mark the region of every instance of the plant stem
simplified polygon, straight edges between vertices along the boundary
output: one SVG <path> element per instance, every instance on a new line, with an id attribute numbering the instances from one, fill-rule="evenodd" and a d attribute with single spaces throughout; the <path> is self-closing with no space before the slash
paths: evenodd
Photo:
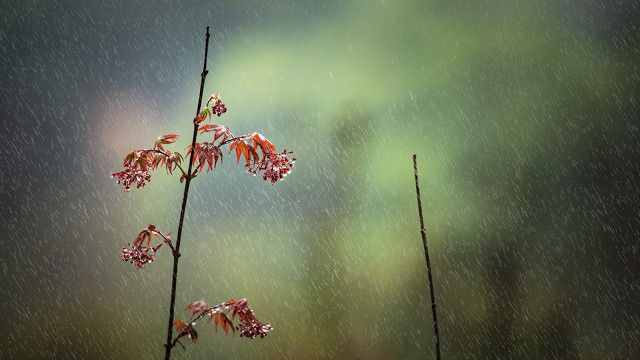
<path id="1" fill-rule="evenodd" d="M 417 201 L 420 226 L 420 231 L 425 255 L 426 265 L 428 276 L 428 283 L 430 291 L 430 296 L 432 311 L 434 337 L 436 350 L 436 359 L 439 360 L 441 359 L 439 334 L 438 327 L 436 310 L 436 306 L 430 260 L 428 250 L 426 233 L 423 216 L 422 207 L 418 177 L 416 154 L 412 154 L 415 180 Z"/>
<path id="2" fill-rule="evenodd" d="M 189 164 L 185 184 L 179 221 L 178 231 L 175 249 L 175 253 L 173 259 L 173 266 L 170 303 L 169 313 L 169 317 L 165 347 L 165 360 L 170 360 L 172 348 L 174 344 L 172 343 L 174 314 L 176 293 L 176 289 L 178 270 L 178 265 L 180 254 L 181 237 L 186 209 L 189 188 L 192 178 L 191 176 L 193 164 L 193 156 L 194 152 L 190 153 Z M 208 72 L 206 68 L 207 62 L 208 48 L 210 35 L 209 32 L 209 27 L 206 27 L 206 33 L 205 48 L 203 69 L 201 75 L 201 79 L 198 102 L 196 112 L 196 117 L 198 116 L 201 106 L 205 80 Z M 198 126 L 194 119 L 194 125 L 191 148 L 194 149 L 196 141 Z"/>

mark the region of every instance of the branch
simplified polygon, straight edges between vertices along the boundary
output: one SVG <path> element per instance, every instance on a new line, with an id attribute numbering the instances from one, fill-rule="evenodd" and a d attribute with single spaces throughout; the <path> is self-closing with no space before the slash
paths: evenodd
<path id="1" fill-rule="evenodd" d="M 412 155 L 413 165 L 418 212 L 420 227 L 420 233 L 422 240 L 426 266 L 428 277 L 428 282 L 430 293 L 430 299 L 431 303 L 433 324 L 434 338 L 436 350 L 436 359 L 439 360 L 441 359 L 439 330 L 436 309 L 436 303 L 433 282 L 431 265 L 430 260 L 427 243 L 427 239 L 422 208 L 418 175 L 416 154 Z"/>
<path id="2" fill-rule="evenodd" d="M 165 243 L 170 247 L 173 253 L 174 257 L 179 257 L 180 255 L 174 247 L 171 242 L 171 239 L 167 238 L 165 235 L 158 231 L 157 231 L 159 235 L 163 238 Z"/>

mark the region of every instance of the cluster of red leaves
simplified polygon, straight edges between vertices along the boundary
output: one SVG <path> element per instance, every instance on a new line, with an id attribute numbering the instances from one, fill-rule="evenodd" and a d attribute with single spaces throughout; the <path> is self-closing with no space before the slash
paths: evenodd
<path id="1" fill-rule="evenodd" d="M 141 268 L 145 265 L 154 261 L 156 257 L 156 254 L 160 247 L 165 243 L 169 245 L 173 251 L 173 247 L 171 243 L 171 239 L 169 234 L 164 234 L 156 229 L 155 225 L 150 224 L 140 232 L 131 244 L 127 247 L 122 248 L 121 255 L 120 254 L 121 260 L 134 264 L 137 268 Z M 154 236 L 159 236 L 163 238 L 164 241 L 153 247 L 152 240 Z"/>
<path id="2" fill-rule="evenodd" d="M 254 175 L 261 174 L 265 181 L 269 181 L 274 184 L 282 180 L 292 171 L 296 159 L 292 157 L 293 153 L 285 150 L 281 153 L 276 152 L 276 146 L 268 140 L 261 134 L 255 132 L 247 136 L 239 138 L 233 141 L 230 147 L 230 151 L 235 150 L 237 162 L 243 157 L 245 160 L 245 166 L 250 174 Z"/>
<path id="3" fill-rule="evenodd" d="M 241 337 L 253 338 L 267 336 L 273 328 L 270 324 L 261 322 L 255 317 L 254 312 L 248 305 L 247 299 L 231 299 L 226 302 L 213 306 L 208 305 L 204 300 L 195 301 L 187 306 L 187 311 L 191 314 L 192 318 L 188 323 L 182 320 L 175 320 L 174 324 L 177 334 L 174 344 L 181 338 L 186 336 L 194 342 L 197 341 L 198 335 L 194 327 L 197 321 L 206 317 L 211 321 L 216 328 L 222 328 L 226 335 L 230 331 L 234 332 L 238 329 Z M 238 324 L 233 324 L 235 320 Z"/>
<path id="4" fill-rule="evenodd" d="M 235 152 L 237 163 L 244 157 L 246 170 L 253 175 L 261 175 L 264 180 L 274 184 L 284 179 L 293 169 L 295 162 L 292 152 L 285 151 L 278 153 L 274 144 L 257 132 L 248 135 L 234 136 L 230 129 L 223 125 L 217 124 L 204 124 L 205 120 L 209 119 L 214 115 L 220 116 L 228 110 L 217 93 L 210 96 L 204 111 L 200 112 L 194 121 L 198 127 L 198 134 L 212 133 L 212 141 L 204 142 L 196 142 L 194 146 L 187 147 L 187 155 L 193 154 L 193 162 L 195 169 L 191 176 L 193 178 L 206 167 L 208 172 L 214 170 L 217 164 L 222 161 L 223 155 L 221 148 L 230 143 L 229 152 Z M 163 165 L 170 174 L 178 167 L 182 173 L 180 181 L 184 181 L 187 176 L 181 166 L 184 157 L 179 153 L 167 151 L 163 146 L 175 142 L 179 135 L 173 134 L 168 134 L 158 138 L 154 145 L 153 149 L 145 149 L 135 150 L 127 154 L 123 162 L 124 170 L 111 174 L 118 184 L 123 186 L 124 191 L 129 191 L 132 187 L 143 188 L 151 179 L 150 170 L 155 170 Z"/>
<path id="5" fill-rule="evenodd" d="M 196 143 L 194 153 L 197 171 L 201 171 L 207 164 L 210 172 L 222 158 L 221 147 L 230 143 L 229 152 L 235 152 L 237 163 L 242 157 L 245 161 L 245 166 L 248 172 L 253 175 L 261 174 L 264 180 L 269 181 L 274 184 L 283 179 L 290 173 L 294 166 L 296 160 L 292 156 L 292 152 L 285 151 L 278 153 L 274 144 L 261 134 L 255 132 L 248 135 L 235 137 L 227 126 L 216 124 L 201 124 L 198 129 L 199 134 L 213 133 L 213 137 L 211 142 Z M 202 122 L 211 111 L 202 112 L 202 119 L 198 123 Z M 188 153 L 192 151 L 189 146 Z"/>
<path id="6" fill-rule="evenodd" d="M 179 135 L 173 134 L 168 134 L 158 138 L 154 144 L 153 149 L 143 149 L 135 150 L 126 155 L 123 162 L 124 170 L 111 174 L 115 178 L 117 183 L 122 185 L 124 191 L 129 191 L 134 184 L 138 188 L 143 188 L 151 179 L 150 170 L 155 170 L 159 167 L 164 166 L 171 175 L 176 168 L 179 167 L 183 159 L 181 153 L 167 151 L 163 145 L 174 143 Z"/>
<path id="7" fill-rule="evenodd" d="M 201 172 L 206 165 L 209 171 L 213 170 L 217 164 L 219 160 L 222 161 L 223 154 L 220 148 L 223 144 L 226 144 L 227 140 L 233 137 L 231 131 L 223 125 L 211 124 L 207 124 L 198 126 L 198 131 L 201 135 L 209 132 L 213 132 L 213 140 L 209 142 L 194 143 L 196 144 L 193 150 L 190 145 L 187 149 L 187 155 L 194 151 L 193 158 L 194 164 L 196 164 L 196 171 Z M 215 144 L 217 140 L 219 144 Z"/>

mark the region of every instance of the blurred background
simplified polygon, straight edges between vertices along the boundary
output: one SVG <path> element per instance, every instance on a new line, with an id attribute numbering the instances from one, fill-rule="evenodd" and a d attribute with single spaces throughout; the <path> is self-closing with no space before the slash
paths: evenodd
<path id="1" fill-rule="evenodd" d="M 141 271 L 119 260 L 119 252 L 149 223 L 175 235 L 183 187 L 177 179 L 158 171 L 146 188 L 124 194 L 110 177 L 129 150 L 151 145 L 157 136 L 174 131 L 184 135 L 173 148 L 181 151 L 187 145 L 196 104 L 206 25 L 213 27 L 205 95 L 219 91 L 229 110 L 220 120 L 239 134 L 259 130 L 279 147 L 294 150 L 298 159 L 294 173 L 275 186 L 248 175 L 228 157 L 222 166 L 193 182 L 184 230 L 177 299 L 177 316 L 185 318 L 184 305 L 201 298 L 215 304 L 231 297 L 247 297 L 260 319 L 271 322 L 275 329 L 269 337 L 252 341 L 217 333 L 211 325 L 199 325 L 200 343 L 173 352 L 176 359 L 434 359 L 430 309 L 410 156 L 417 152 L 439 317 L 443 359 L 640 359 L 639 127 L 640 61 L 639 1 L 426 1 L 49 1 L 0 1 L 0 247 L 0 307 L 5 325 L 0 341 L 0 357 L 10 359 L 156 359 L 162 356 L 170 286 L 170 255 L 165 253 Z"/>

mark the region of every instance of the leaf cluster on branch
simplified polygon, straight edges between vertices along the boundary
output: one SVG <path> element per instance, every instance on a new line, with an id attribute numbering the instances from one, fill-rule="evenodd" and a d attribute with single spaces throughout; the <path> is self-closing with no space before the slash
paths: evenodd
<path id="1" fill-rule="evenodd" d="M 176 330 L 177 334 L 172 344 L 180 343 L 180 338 L 187 337 L 195 343 L 198 338 L 198 333 L 195 328 L 198 321 L 207 318 L 216 328 L 221 328 L 225 334 L 232 332 L 239 331 L 240 337 L 246 337 L 252 339 L 259 337 L 266 337 L 273 327 L 267 323 L 263 323 L 256 318 L 253 311 L 249 306 L 247 300 L 243 298 L 237 300 L 233 298 L 225 302 L 212 306 L 209 305 L 203 300 L 194 301 L 185 308 L 190 313 L 191 318 L 188 322 L 178 319 L 174 321 L 174 326 Z"/>
<path id="2" fill-rule="evenodd" d="M 178 168 L 181 172 L 180 182 L 183 182 L 188 176 L 195 177 L 205 169 L 211 172 L 223 158 L 222 148 L 229 144 L 229 152 L 235 152 L 237 162 L 244 158 L 246 171 L 252 175 L 261 175 L 263 179 L 274 184 L 284 179 L 292 170 L 295 164 L 295 159 L 292 152 L 285 150 L 277 153 L 276 146 L 263 135 L 256 132 L 244 135 L 235 136 L 227 126 L 213 123 L 204 123 L 215 115 L 219 117 L 228 110 L 218 94 L 212 94 L 209 99 L 206 106 L 194 120 L 199 135 L 212 134 L 210 141 L 196 142 L 194 146 L 189 145 L 186 150 L 186 157 L 193 153 L 193 164 L 196 168 L 191 175 L 187 174 L 181 165 L 184 157 L 181 153 L 168 151 L 164 146 L 174 143 L 178 139 L 178 134 L 168 134 L 157 138 L 152 149 L 138 149 L 131 152 L 124 158 L 123 165 L 124 169 L 111 175 L 122 186 L 124 191 L 130 191 L 132 187 L 141 188 L 151 181 L 151 171 L 163 166 L 170 175 Z"/>

